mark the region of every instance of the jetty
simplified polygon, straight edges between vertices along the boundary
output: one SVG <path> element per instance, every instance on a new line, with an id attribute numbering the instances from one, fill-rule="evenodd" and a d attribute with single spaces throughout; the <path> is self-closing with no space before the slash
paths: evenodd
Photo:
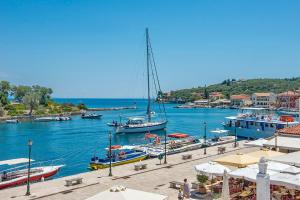
<path id="1" fill-rule="evenodd" d="M 189 160 L 183 160 L 183 155 L 187 153 L 174 154 L 167 157 L 167 164 L 160 164 L 159 159 L 151 159 L 143 161 L 139 164 L 147 164 L 147 168 L 142 170 L 135 171 L 135 163 L 114 167 L 112 171 L 113 177 L 108 177 L 109 169 L 98 170 L 60 178 L 48 181 L 31 184 L 31 196 L 25 196 L 26 190 L 26 185 L 18 187 L 2 190 L 0 193 L 0 200 L 11 199 L 21 200 L 36 199 L 51 200 L 60 199 L 84 200 L 115 185 L 122 185 L 128 188 L 130 188 L 165 195 L 169 197 L 169 199 L 177 199 L 178 191 L 169 187 L 169 183 L 173 181 L 182 181 L 186 177 L 190 183 L 196 181 L 196 172 L 193 166 L 207 162 L 226 155 L 251 152 L 260 149 L 256 147 L 248 147 L 244 146 L 245 141 L 239 141 L 239 146 L 235 148 L 233 143 L 223 144 L 222 146 L 227 148 L 225 154 L 219 154 L 217 146 L 208 147 L 206 156 L 203 152 L 203 149 L 194 150 L 189 152 L 192 156 Z M 83 183 L 71 186 L 66 186 L 66 181 L 81 178 Z"/>
<path id="2" fill-rule="evenodd" d="M 133 110 L 138 108 L 135 106 L 126 106 L 124 107 L 116 107 L 100 108 L 87 108 L 87 111 L 104 111 L 119 110 Z"/>

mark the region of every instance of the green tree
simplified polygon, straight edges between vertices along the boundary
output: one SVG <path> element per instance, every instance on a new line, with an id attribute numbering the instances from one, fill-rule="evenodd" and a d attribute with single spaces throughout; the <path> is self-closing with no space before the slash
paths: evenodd
<path id="1" fill-rule="evenodd" d="M 5 111 L 1 105 L 0 106 L 0 117 L 4 116 L 5 112 Z"/>
<path id="2" fill-rule="evenodd" d="M 40 104 L 43 105 L 47 105 L 47 104 L 51 98 L 51 95 L 53 92 L 51 88 L 42 87 L 37 85 L 33 85 L 35 86 L 32 86 L 33 90 L 37 93 L 39 93 L 40 97 Z"/>
<path id="3" fill-rule="evenodd" d="M 1 81 L 0 84 L 0 92 L 4 94 L 4 95 L 8 97 L 9 94 L 11 89 L 10 83 L 7 81 Z"/>
<path id="4" fill-rule="evenodd" d="M 8 98 L 4 93 L 0 92 L 0 105 L 1 105 L 3 106 L 8 105 L 9 101 L 8 102 Z"/>
<path id="5" fill-rule="evenodd" d="M 204 93 L 204 97 L 205 99 L 209 99 L 209 91 L 208 93 L 207 88 L 205 84 Z"/>
<path id="6" fill-rule="evenodd" d="M 39 94 L 36 92 L 32 90 L 23 97 L 23 102 L 28 109 L 29 107 L 30 113 L 29 111 L 29 115 L 32 115 L 32 111 L 39 106 L 39 102 L 41 98 Z"/>
<path id="7" fill-rule="evenodd" d="M 20 102 L 22 101 L 25 95 L 31 91 L 31 87 L 29 86 L 25 86 L 21 85 L 19 86 L 14 86 L 12 89 L 13 95 L 15 99 L 16 100 Z"/>
<path id="8" fill-rule="evenodd" d="M 1 81 L 0 84 L 0 105 L 1 103 L 3 107 L 4 106 L 8 104 L 9 102 L 8 97 L 10 93 L 11 89 L 10 84 L 8 81 Z"/>

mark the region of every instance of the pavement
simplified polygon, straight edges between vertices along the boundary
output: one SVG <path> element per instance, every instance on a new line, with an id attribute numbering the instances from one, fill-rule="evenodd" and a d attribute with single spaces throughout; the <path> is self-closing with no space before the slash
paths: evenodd
<path id="1" fill-rule="evenodd" d="M 167 164 L 160 164 L 159 159 L 150 159 L 141 162 L 147 164 L 147 169 L 138 171 L 134 171 L 134 163 L 115 167 L 112 168 L 113 176 L 109 177 L 109 173 L 108 169 L 88 172 L 38 183 L 31 184 L 31 196 L 25 196 L 26 190 L 26 185 L 7 189 L 0 191 L 0 199 L 3 200 L 9 199 L 20 200 L 36 199 L 49 200 L 84 200 L 100 192 L 108 189 L 116 185 L 121 185 L 133 189 L 165 195 L 169 197 L 169 200 L 173 200 L 177 199 L 178 191 L 174 189 L 169 188 L 169 182 L 174 181 L 178 181 L 183 182 L 183 178 L 187 178 L 189 183 L 196 181 L 196 172 L 194 168 L 195 165 L 213 160 L 219 157 L 226 155 L 238 153 L 247 153 L 259 149 L 255 147 L 244 147 L 244 141 L 239 141 L 239 147 L 234 148 L 232 143 L 221 145 L 226 147 L 226 154 L 217 155 L 217 146 L 207 148 L 207 154 L 204 156 L 204 150 L 202 149 L 167 156 Z M 83 178 L 83 183 L 78 185 L 70 186 L 69 187 L 65 186 L 65 180 L 69 179 L 79 177 Z M 186 160 L 182 160 L 182 154 L 192 154 L 192 159 Z"/>

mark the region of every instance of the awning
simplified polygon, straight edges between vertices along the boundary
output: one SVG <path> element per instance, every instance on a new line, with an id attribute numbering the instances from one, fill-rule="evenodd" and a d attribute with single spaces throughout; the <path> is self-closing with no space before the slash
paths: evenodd
<path id="1" fill-rule="evenodd" d="M 278 162 L 268 161 L 267 164 L 268 164 L 267 169 L 270 170 L 276 171 L 279 172 L 283 172 L 290 168 L 291 166 L 287 164 L 280 163 Z M 249 168 L 258 169 L 258 164 L 253 164 L 248 166 Z"/>
<path id="2" fill-rule="evenodd" d="M 253 164 L 258 162 L 260 158 L 251 156 L 246 154 L 239 154 L 241 153 L 237 154 L 221 157 L 214 160 L 214 161 L 219 163 L 221 164 L 228 165 L 236 167 L 246 167 L 248 165 Z"/>
<path id="3" fill-rule="evenodd" d="M 279 148 L 292 150 L 296 151 L 300 151 L 300 137 L 284 136 L 277 136 L 277 146 Z M 272 147 L 275 147 L 276 139 L 275 139 L 276 137 L 274 137 L 266 143 L 265 142 L 264 146 Z"/>
<path id="4" fill-rule="evenodd" d="M 270 160 L 283 163 L 291 165 L 300 167 L 300 151 L 296 152 L 290 153 L 284 155 L 268 158 L 268 160 Z"/>
<path id="5" fill-rule="evenodd" d="M 211 133 L 224 134 L 229 132 L 229 130 L 225 130 L 218 129 L 210 131 Z"/>
<path id="6" fill-rule="evenodd" d="M 209 162 L 207 163 L 203 163 L 195 166 L 195 170 L 199 173 L 207 175 L 213 175 L 222 176 L 224 173 L 224 171 L 230 172 L 231 170 L 228 168 L 222 165 L 215 162 Z"/>
<path id="7" fill-rule="evenodd" d="M 119 189 L 116 187 L 115 187 L 108 190 L 102 192 L 94 196 L 87 199 L 85 200 L 167 200 L 168 198 L 169 197 L 165 196 L 158 194 L 152 193 L 136 190 L 125 188 L 123 187 Z"/>
<path id="8" fill-rule="evenodd" d="M 26 163 L 30 160 L 27 158 L 20 158 L 16 159 L 12 159 L 8 160 L 0 161 L 0 165 L 14 165 L 19 164 Z M 31 161 L 35 161 L 33 160 L 31 159 Z"/>
<path id="9" fill-rule="evenodd" d="M 288 188 L 293 189 L 300 190 L 300 176 L 298 175 L 293 175 L 285 173 L 280 173 L 270 176 L 270 183 L 274 185 L 278 185 L 287 187 Z"/>
<path id="10" fill-rule="evenodd" d="M 149 133 L 146 133 L 145 136 L 146 139 L 156 139 L 154 138 L 158 137 L 158 135 Z"/>
<path id="11" fill-rule="evenodd" d="M 254 157 L 262 158 L 260 157 L 264 157 L 266 158 L 278 156 L 285 155 L 285 153 L 277 152 L 278 151 L 266 150 L 261 150 L 253 152 L 246 154 Z"/>
<path id="12" fill-rule="evenodd" d="M 244 146 L 259 147 L 263 147 L 264 144 L 268 142 L 268 140 L 261 138 L 260 139 L 252 141 L 251 141 L 244 143 Z"/>
<path id="13" fill-rule="evenodd" d="M 166 136 L 173 138 L 186 138 L 190 136 L 188 134 L 178 133 L 171 133 L 173 134 L 169 134 Z"/>
<path id="14" fill-rule="evenodd" d="M 244 179 L 252 182 L 256 182 L 256 177 L 259 171 L 258 169 L 254 168 L 247 167 L 245 168 L 238 169 L 229 173 L 229 175 L 230 177 Z M 267 170 L 267 172 L 270 176 L 279 173 L 271 170 Z"/>

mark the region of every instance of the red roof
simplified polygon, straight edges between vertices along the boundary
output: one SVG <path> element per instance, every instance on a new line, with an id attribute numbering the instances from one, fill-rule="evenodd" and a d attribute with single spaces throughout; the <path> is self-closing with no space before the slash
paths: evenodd
<path id="1" fill-rule="evenodd" d="M 300 137 L 300 124 L 295 126 L 285 128 L 278 130 L 279 135 L 280 134 L 293 135 L 299 135 Z"/>
<path id="2" fill-rule="evenodd" d="M 289 91 L 285 92 L 278 94 L 278 96 L 300 96 L 300 94 L 296 92 L 292 91 Z"/>
<path id="3" fill-rule="evenodd" d="M 249 95 L 241 94 L 239 95 L 231 95 L 230 99 L 231 98 L 232 99 L 239 100 L 243 100 L 250 99 L 250 96 Z"/>
<path id="4" fill-rule="evenodd" d="M 223 96 L 223 94 L 219 92 L 214 92 L 210 93 L 210 96 Z"/>

